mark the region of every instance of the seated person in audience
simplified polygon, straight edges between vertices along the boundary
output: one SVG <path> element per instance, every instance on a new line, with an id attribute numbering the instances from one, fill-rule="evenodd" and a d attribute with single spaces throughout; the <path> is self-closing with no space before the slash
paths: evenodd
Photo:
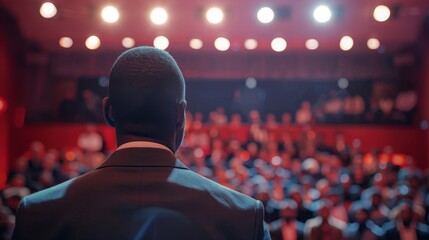
<path id="1" fill-rule="evenodd" d="M 384 203 L 383 202 L 383 198 L 380 192 L 375 190 L 371 197 L 370 206 L 370 218 L 373 222 L 379 226 L 381 226 L 389 220 L 388 216 L 389 216 L 390 209 L 386 207 Z"/>
<path id="2" fill-rule="evenodd" d="M 297 214 L 298 206 L 294 200 L 290 199 L 285 199 L 279 203 L 280 219 L 270 223 L 269 227 L 271 236 L 273 240 L 304 240 L 304 224 L 296 220 Z"/>
<path id="3" fill-rule="evenodd" d="M 281 117 L 282 121 L 281 122 L 283 126 L 290 126 L 292 123 L 292 117 L 290 113 L 287 112 L 282 114 L 282 119 Z"/>
<path id="4" fill-rule="evenodd" d="M 21 199 L 30 194 L 30 189 L 25 186 L 26 185 L 26 181 L 24 176 L 20 174 L 18 174 L 14 176 L 8 181 L 7 185 L 2 194 L 4 198 L 4 200 L 5 206 L 9 207 L 10 210 L 14 213 L 15 213 L 21 200 Z"/>
<path id="5" fill-rule="evenodd" d="M 296 123 L 302 125 L 311 123 L 313 119 L 311 106 L 310 102 L 306 101 L 303 101 L 300 108 L 296 111 L 295 118 Z"/>
<path id="6" fill-rule="evenodd" d="M 286 199 L 278 203 L 280 214 L 280 219 L 270 223 L 270 232 L 272 240 L 304 240 L 304 223 L 300 222 L 296 220 L 298 206 L 294 200 L 290 199 Z"/>
<path id="7" fill-rule="evenodd" d="M 402 201 L 394 211 L 393 220 L 383 225 L 384 234 L 383 239 L 388 240 L 425 240 L 429 239 L 429 226 L 417 221 L 415 211 L 413 210 L 414 206 L 413 201 Z"/>
<path id="8" fill-rule="evenodd" d="M 271 113 L 266 115 L 266 121 L 265 126 L 266 124 L 267 129 L 274 129 L 278 128 L 279 125 L 274 114 Z"/>
<path id="9" fill-rule="evenodd" d="M 356 222 L 349 223 L 343 233 L 346 240 L 376 240 L 381 238 L 384 233 L 382 228 L 373 223 L 369 218 L 369 209 L 365 207 L 361 204 L 354 209 L 352 214 L 355 216 Z"/>
<path id="10" fill-rule="evenodd" d="M 317 213 L 319 213 L 317 217 L 310 219 L 305 223 L 305 233 L 306 239 L 311 240 L 340 240 L 344 239 L 342 233 L 347 224 L 331 216 L 330 212 L 332 208 L 332 203 L 326 199 L 322 199 L 320 202 Z"/>
<path id="11" fill-rule="evenodd" d="M 6 207 L 1 205 L 1 201 L 0 204 L 0 239 L 4 239 L 6 240 L 11 238 L 15 218 L 12 212 L 9 208 Z"/>
<path id="12" fill-rule="evenodd" d="M 297 221 L 304 223 L 309 219 L 313 218 L 314 217 L 314 213 L 307 207 L 303 201 L 301 186 L 296 186 L 295 187 L 291 187 L 289 190 L 289 197 L 297 203 Z"/>

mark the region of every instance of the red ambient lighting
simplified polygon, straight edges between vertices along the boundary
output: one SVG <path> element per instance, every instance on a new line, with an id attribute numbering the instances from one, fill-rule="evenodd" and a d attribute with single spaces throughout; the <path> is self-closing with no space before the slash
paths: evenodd
<path id="1" fill-rule="evenodd" d="M 5 112 L 7 108 L 7 103 L 5 99 L 1 97 L 0 98 L 0 113 Z"/>

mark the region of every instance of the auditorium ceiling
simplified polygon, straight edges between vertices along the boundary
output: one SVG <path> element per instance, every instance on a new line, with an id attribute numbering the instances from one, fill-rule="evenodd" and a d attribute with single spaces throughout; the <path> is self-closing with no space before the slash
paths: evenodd
<path id="1" fill-rule="evenodd" d="M 251 51 L 245 48 L 244 42 L 248 39 L 257 40 L 257 47 L 253 51 L 272 52 L 271 41 L 278 36 L 287 41 L 286 51 L 309 51 L 305 44 L 308 39 L 316 39 L 320 46 L 314 51 L 340 51 L 339 46 L 340 39 L 347 34 L 355 40 L 351 51 L 368 51 L 367 42 L 369 38 L 379 39 L 383 51 L 396 51 L 416 43 L 420 33 L 422 23 L 429 10 L 429 1 L 423 0 L 347 0 L 338 0 L 324 1 L 332 10 L 332 19 L 326 23 L 317 23 L 313 17 L 313 11 L 321 1 L 307 0 L 273 0 L 269 1 L 255 0 L 223 0 L 219 1 L 197 0 L 154 0 L 150 1 L 126 0 L 53 0 L 58 12 L 53 18 L 43 18 L 39 12 L 43 0 L 0 0 L 0 4 L 10 11 L 16 18 L 24 36 L 31 41 L 50 51 L 90 51 L 85 46 L 85 40 L 93 34 L 99 37 L 101 44 L 97 50 L 119 51 L 123 49 L 122 40 L 126 37 L 134 39 L 136 45 L 152 45 L 156 36 L 166 36 L 169 40 L 168 49 L 174 51 L 217 51 L 213 44 L 216 38 L 224 37 L 230 40 L 230 48 L 226 51 Z M 99 15 L 105 5 L 111 5 L 117 8 L 120 15 L 117 22 L 110 24 L 103 21 Z M 153 24 L 149 18 L 150 12 L 154 7 L 162 7 L 168 12 L 168 21 L 162 25 Z M 206 11 L 215 5 L 224 11 L 223 21 L 218 24 L 210 24 L 206 19 Z M 374 8 L 382 3 L 391 9 L 390 18 L 384 22 L 377 22 L 373 16 Z M 275 14 L 274 21 L 265 24 L 258 21 L 257 16 L 258 9 L 265 6 L 271 7 Z M 61 37 L 70 37 L 73 41 L 73 45 L 67 49 L 60 47 L 58 42 Z M 203 44 L 201 49 L 195 50 L 190 47 L 190 39 L 200 39 Z"/>

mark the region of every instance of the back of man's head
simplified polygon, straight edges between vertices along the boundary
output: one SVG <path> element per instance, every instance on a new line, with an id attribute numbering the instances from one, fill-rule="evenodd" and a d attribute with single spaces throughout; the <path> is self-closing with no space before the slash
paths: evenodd
<path id="1" fill-rule="evenodd" d="M 120 55 L 114 64 L 111 71 L 109 86 L 109 99 L 111 106 L 111 116 L 116 128 L 122 133 L 155 138 L 173 133 L 176 128 L 177 108 L 178 104 L 185 101 L 185 84 L 183 76 L 176 62 L 170 54 L 165 51 L 151 47 L 138 47 L 129 50 Z"/>

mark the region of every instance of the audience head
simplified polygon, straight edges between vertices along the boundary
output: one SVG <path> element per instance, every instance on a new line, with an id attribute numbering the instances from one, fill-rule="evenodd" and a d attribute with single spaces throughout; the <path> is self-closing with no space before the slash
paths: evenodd
<path id="1" fill-rule="evenodd" d="M 321 199 L 319 202 L 318 211 L 317 209 L 318 214 L 321 218 L 326 220 L 330 215 L 331 210 L 333 206 L 331 201 L 327 199 Z"/>
<path id="2" fill-rule="evenodd" d="M 279 209 L 281 218 L 287 222 L 291 222 L 295 220 L 297 215 L 298 207 L 297 203 L 294 200 L 285 198 L 283 201 L 279 202 Z"/>
<path id="3" fill-rule="evenodd" d="M 109 97 L 104 99 L 103 103 L 105 118 L 108 124 L 116 128 L 117 134 L 121 135 L 151 139 L 157 141 L 164 142 L 168 141 L 169 147 L 176 151 L 182 140 L 185 121 L 185 111 L 186 107 L 185 94 L 185 84 L 183 76 L 177 64 L 171 55 L 165 51 L 151 47 L 138 47 L 129 50 L 120 55 L 111 69 L 109 87 Z"/>

